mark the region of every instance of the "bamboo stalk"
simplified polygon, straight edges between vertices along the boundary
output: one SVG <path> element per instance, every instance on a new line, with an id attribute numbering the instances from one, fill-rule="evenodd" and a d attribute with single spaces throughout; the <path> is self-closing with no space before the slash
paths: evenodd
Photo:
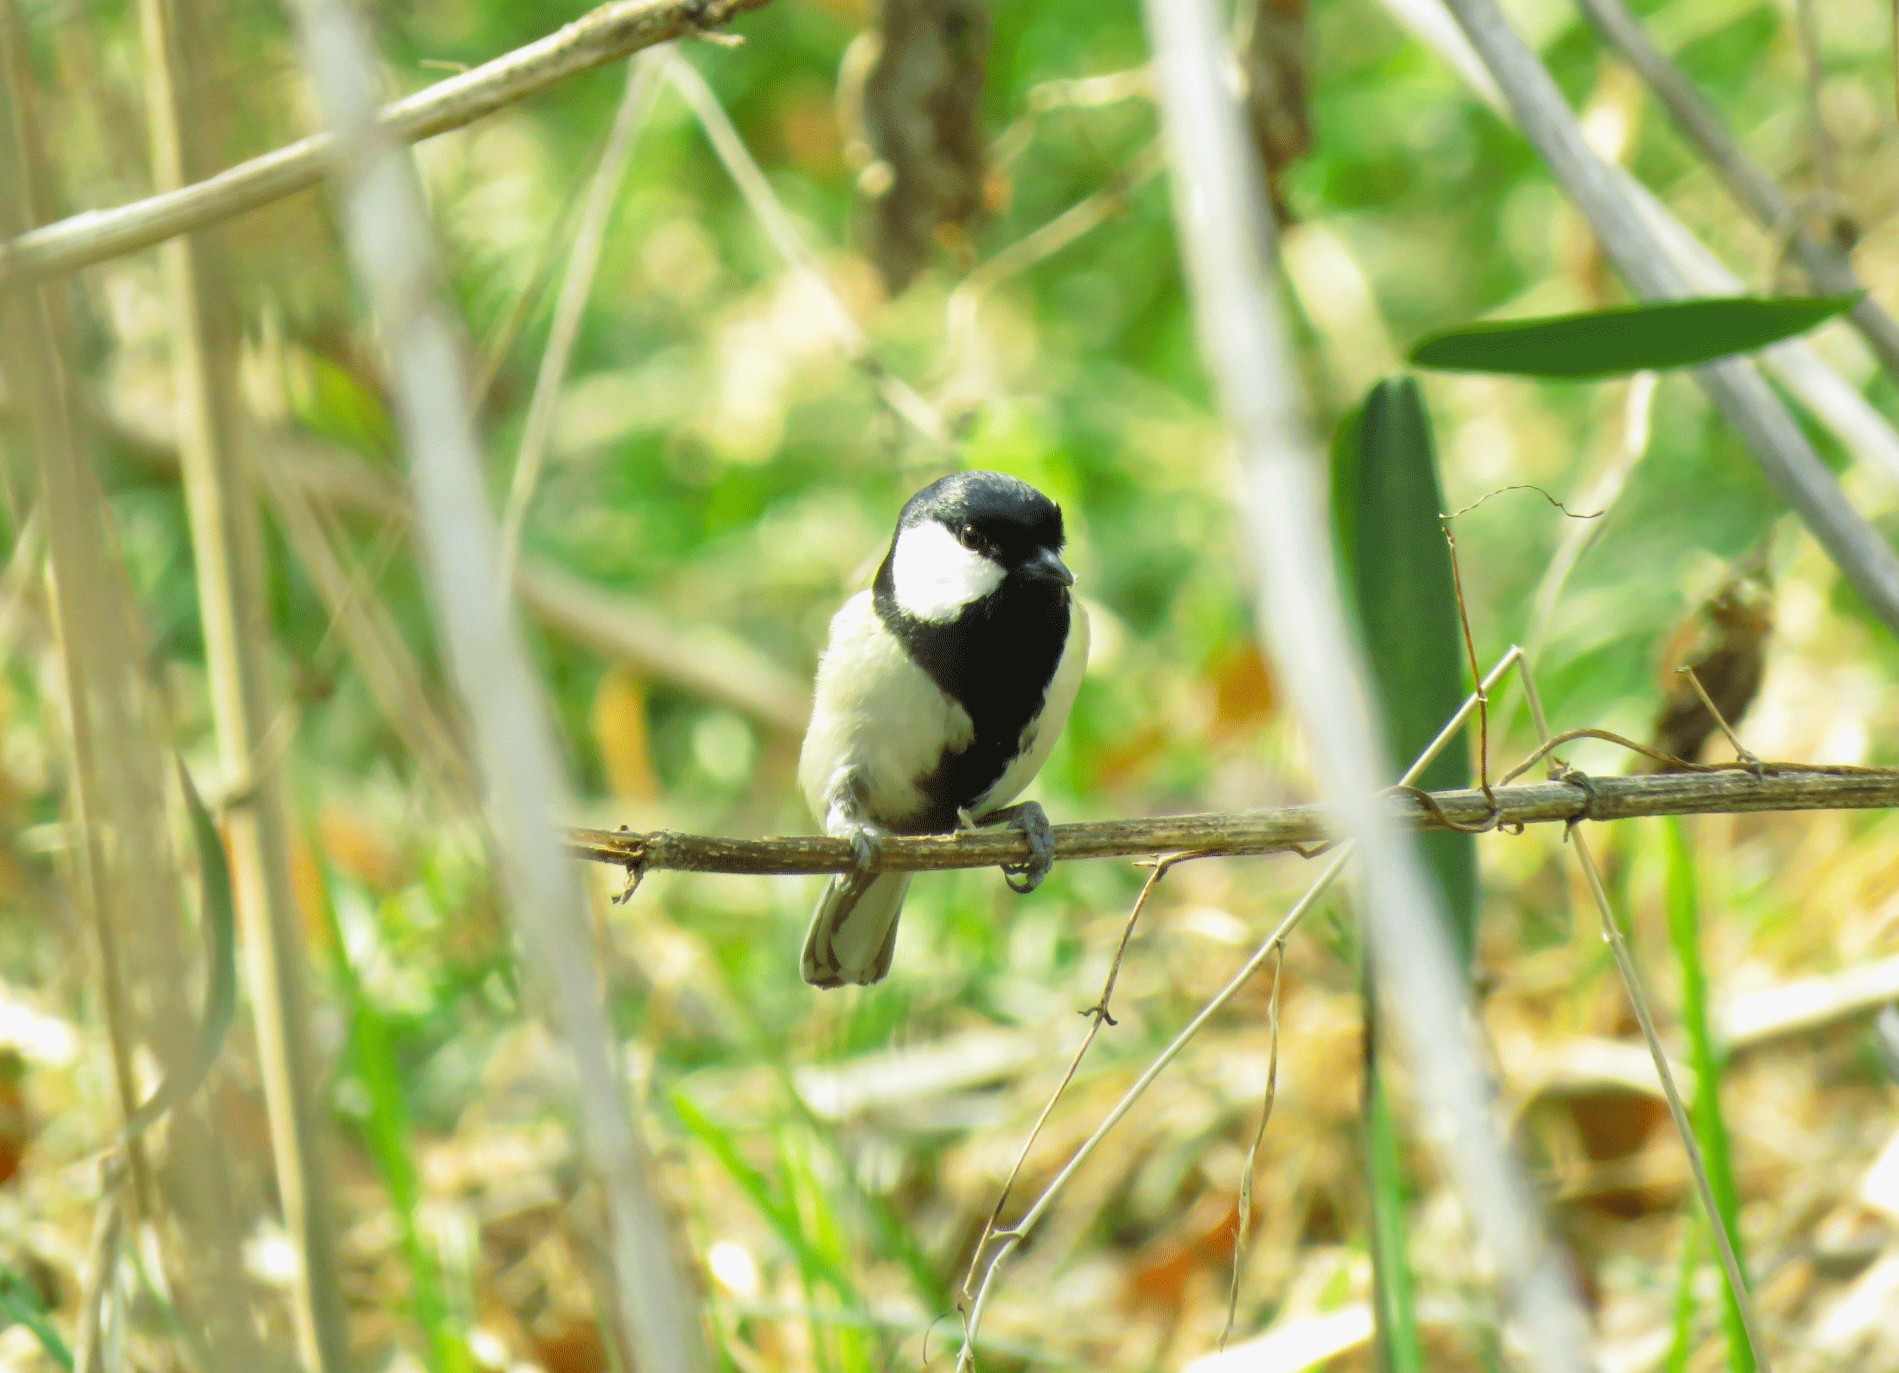
<path id="1" fill-rule="evenodd" d="M 263 660 L 270 633 L 264 598 L 261 536 L 252 481 L 240 458 L 235 329 L 209 297 L 211 243 L 203 234 L 168 241 L 161 261 L 171 316 L 182 466 L 222 781 L 236 909 L 244 930 L 252 1006 L 280 1205 L 299 1258 L 293 1304 L 300 1357 L 314 1373 L 342 1373 L 348 1358 L 347 1315 L 335 1245 L 337 1228 L 323 1145 L 322 1073 L 311 1035 L 290 864 L 288 827 L 274 754 L 265 744 L 275 713 Z M 192 22 L 185 0 L 141 0 L 154 180 L 163 191 L 187 184 L 197 167 L 194 43 L 186 42 L 180 28 Z"/>
<path id="2" fill-rule="evenodd" d="M 1427 1134 L 1499 1276 L 1502 1292 L 1535 1367 L 1580 1372 L 1586 1365 L 1588 1322 L 1564 1257 L 1549 1236 L 1527 1174 L 1496 1122 L 1496 1090 L 1473 1028 L 1474 1014 L 1440 901 L 1415 848 L 1378 798 L 1387 751 L 1369 707 L 1364 660 L 1347 625 L 1321 493 L 1323 461 L 1307 426 L 1300 380 L 1275 294 L 1273 222 L 1257 155 L 1243 136 L 1241 110 L 1226 78 L 1229 59 L 1211 0 L 1146 0 L 1144 10 L 1171 162 L 1177 230 L 1202 354 L 1238 451 L 1240 509 L 1259 567 L 1256 600 L 1267 646 L 1311 744 L 1337 834 L 1355 841 L 1362 866 L 1358 897 L 1390 1023 L 1414 1070 Z"/>
<path id="3" fill-rule="evenodd" d="M 717 28 L 768 0 L 612 0 L 544 38 L 378 110 L 380 124 L 396 142 L 416 142 L 470 124 L 568 78 L 663 42 Z M 0 246 L 0 285 L 42 280 L 207 227 L 318 185 L 335 151 L 330 133 L 317 133 L 196 182 L 109 210 L 84 212 L 22 234 Z"/>
<path id="4" fill-rule="evenodd" d="M 1518 826 L 1673 815 L 1899 808 L 1899 769 L 1816 769 L 1770 763 L 1760 778 L 1745 768 L 1537 783 L 1479 789 L 1428 792 L 1428 801 L 1409 791 L 1387 793 L 1384 808 L 1389 820 L 1415 832 L 1481 826 L 1508 832 Z M 1341 829 L 1336 809 L 1308 804 L 1260 811 L 1212 813 L 1056 825 L 1054 829 L 1056 861 L 1165 855 L 1244 856 L 1289 852 L 1324 841 Z M 667 870 L 754 875 L 814 875 L 852 870 L 854 859 L 849 842 L 824 836 L 734 838 L 677 833 L 575 829 L 567 834 L 572 857 L 650 872 Z M 886 837 L 879 864 L 886 870 L 937 871 L 1018 864 L 1028 858 L 1027 838 L 1015 830 L 997 829 L 937 835 Z"/>
<path id="5" fill-rule="evenodd" d="M 334 134 L 337 190 L 355 273 L 375 314 L 385 348 L 414 492 L 429 590 L 475 748 L 489 827 L 528 968 L 573 1052 L 581 1147 L 605 1203 L 614 1302 L 601 1316 L 644 1373 L 697 1373 L 712 1366 L 689 1282 L 678 1260 L 652 1159 L 629 1108 L 619 1043 L 605 1006 L 580 883 L 548 826 L 569 804 L 551 721 L 501 574 L 498 530 L 484 491 L 484 464 L 470 404 L 462 338 L 443 298 L 431 225 L 413 160 L 379 121 L 375 51 L 347 0 L 299 0 L 295 7 L 303 58 Z"/>

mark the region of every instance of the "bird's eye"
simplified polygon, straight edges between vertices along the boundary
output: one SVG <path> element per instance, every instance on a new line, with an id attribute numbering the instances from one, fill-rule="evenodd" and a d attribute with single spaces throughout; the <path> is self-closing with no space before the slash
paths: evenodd
<path id="1" fill-rule="evenodd" d="M 958 540 L 965 548 L 976 549 L 979 542 L 977 533 L 973 525 L 965 523 L 957 528 L 956 535 Z"/>

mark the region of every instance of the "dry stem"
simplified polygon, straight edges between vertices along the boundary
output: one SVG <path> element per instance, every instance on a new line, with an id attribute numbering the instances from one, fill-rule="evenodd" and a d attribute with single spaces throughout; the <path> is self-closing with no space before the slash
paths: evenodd
<path id="1" fill-rule="evenodd" d="M 1580 824 L 1569 828 L 1567 835 L 1598 911 L 1605 941 L 1609 944 L 1645 1043 L 1649 1049 L 1672 1121 L 1681 1140 L 1704 1214 L 1710 1229 L 1757 1368 L 1763 1373 L 1772 1373 L 1755 1306 L 1731 1236 L 1717 1203 L 1702 1151 L 1655 1024 L 1651 1000 L 1611 904 L 1601 873 Z M 1522 678 L 1526 697 L 1545 752 L 1554 744 L 1530 668 L 1526 665 Z M 1732 740 L 1732 733 L 1710 700 L 1707 705 Z M 1699 1091 L 1715 1092 L 1715 1082 L 1699 1083 Z M 1568 770 L 1552 756 L 1552 771 Z M 1747 754 L 1735 739 L 1737 750 Z"/>
<path id="2" fill-rule="evenodd" d="M 1899 769 L 1812 768 L 1800 764 L 1766 763 L 1760 776 L 1742 764 L 1694 772 L 1498 786 L 1487 797 L 1480 788 L 1386 795 L 1386 806 L 1394 820 L 1413 830 L 1515 828 L 1520 825 L 1692 814 L 1871 809 L 1899 806 Z M 1259 811 L 1210 813 L 1056 825 L 1056 860 L 1169 855 L 1238 856 L 1289 852 L 1328 838 L 1337 824 L 1328 808 L 1311 804 Z M 843 872 L 854 866 L 847 841 L 813 835 L 744 839 L 669 832 L 570 830 L 569 850 L 577 858 L 643 869 L 742 874 L 795 875 Z M 882 867 L 893 870 L 932 871 L 1018 864 L 1028 857 L 1026 839 L 1013 831 L 890 837 L 883 846 Z"/>
<path id="3" fill-rule="evenodd" d="M 373 305 L 388 355 L 433 607 L 468 720 L 503 883 L 536 989 L 552 1011 L 573 1056 L 580 1144 L 588 1172 L 604 1198 L 614 1300 L 601 1317 L 620 1326 L 613 1338 L 648 1373 L 691 1373 L 711 1366 L 690 1285 L 678 1261 L 649 1151 L 630 1110 L 620 1049 L 603 997 L 580 884 L 547 826 L 567 803 L 553 727 L 501 574 L 498 531 L 483 488 L 483 456 L 470 405 L 460 329 L 445 302 L 431 224 L 413 160 L 378 118 L 378 71 L 373 46 L 348 0 L 298 0 L 301 51 L 336 137 L 338 189 L 355 274 Z"/>
<path id="4" fill-rule="evenodd" d="M 174 324 L 173 357 L 178 385 L 180 448 L 220 763 L 235 907 L 244 927 L 250 990 L 279 1197 L 299 1258 L 293 1303 L 301 1361 L 317 1373 L 341 1373 L 348 1360 L 347 1315 L 335 1245 L 337 1232 L 322 1141 L 323 1107 L 316 1093 L 324 1077 L 311 1039 L 297 915 L 291 881 L 288 823 L 273 757 L 264 745 L 274 713 L 263 655 L 270 638 L 264 597 L 261 537 L 252 482 L 239 454 L 235 331 L 210 300 L 215 245 L 198 234 L 166 243 L 162 266 Z M 164 189 L 182 186 L 193 173 L 196 79 L 176 0 L 142 0 L 141 13 L 146 49 L 155 181 Z"/>
<path id="5" fill-rule="evenodd" d="M 379 126 L 396 142 L 413 143 L 471 123 L 564 80 L 662 42 L 721 26 L 768 0 L 613 0 L 544 38 L 380 109 Z M 137 250 L 220 222 L 320 183 L 336 147 L 328 132 L 315 134 L 190 185 L 104 211 L 88 211 L 30 231 L 0 246 L 0 286 L 42 279 Z"/>

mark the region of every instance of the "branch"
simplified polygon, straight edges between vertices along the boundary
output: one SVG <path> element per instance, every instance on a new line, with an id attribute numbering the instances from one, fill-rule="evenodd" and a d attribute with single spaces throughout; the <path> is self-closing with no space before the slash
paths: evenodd
<path id="1" fill-rule="evenodd" d="M 548 36 L 387 106 L 378 115 L 383 131 L 397 143 L 413 143 L 470 124 L 561 81 L 664 42 L 725 25 L 739 14 L 762 6 L 768 0 L 612 0 Z M 324 178 L 334 144 L 328 132 L 315 134 L 200 181 L 111 209 L 84 212 L 30 231 L 0 246 L 0 287 L 43 279 L 134 251 L 222 221 L 315 186 Z"/>
<path id="2" fill-rule="evenodd" d="M 1386 793 L 1391 814 L 1410 829 L 1425 830 L 1613 820 L 1665 815 L 1899 808 L 1899 769 L 1847 769 L 1768 764 L 1760 777 L 1745 768 L 1527 784 L 1492 789 L 1496 809 L 1479 789 Z M 1310 804 L 1262 811 L 1209 813 L 1055 826 L 1056 860 L 1186 854 L 1197 857 L 1260 855 L 1292 851 L 1327 840 L 1338 828 L 1326 807 Z M 639 869 L 766 875 L 806 875 L 847 871 L 853 867 L 852 846 L 845 840 L 813 835 L 745 839 L 675 833 L 577 829 L 568 832 L 569 852 L 577 858 Z M 880 866 L 888 870 L 931 871 L 998 866 L 1028 859 L 1027 838 L 1015 830 L 997 830 L 886 838 Z"/>

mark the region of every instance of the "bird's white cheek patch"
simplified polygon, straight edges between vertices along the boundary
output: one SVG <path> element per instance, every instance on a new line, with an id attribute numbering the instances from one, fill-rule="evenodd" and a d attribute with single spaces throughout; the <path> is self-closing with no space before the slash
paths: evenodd
<path id="1" fill-rule="evenodd" d="M 992 593 L 1003 581 L 1004 570 L 990 559 L 963 546 L 945 526 L 931 521 L 903 529 L 897 540 L 892 562 L 892 575 L 896 602 L 903 611 L 918 619 L 936 621 L 950 619 L 968 605 Z"/>

